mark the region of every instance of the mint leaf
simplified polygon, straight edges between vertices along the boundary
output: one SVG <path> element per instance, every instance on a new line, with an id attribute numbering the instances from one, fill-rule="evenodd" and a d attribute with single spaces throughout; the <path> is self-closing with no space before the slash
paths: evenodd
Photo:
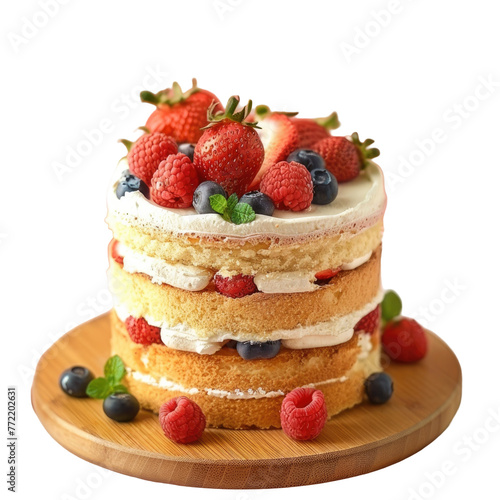
<path id="1" fill-rule="evenodd" d="M 115 385 L 112 389 L 113 393 L 127 393 L 129 392 L 127 387 L 122 384 L 117 384 L 119 385 Z"/>
<path id="2" fill-rule="evenodd" d="M 233 192 L 227 200 L 227 209 L 229 213 L 230 217 L 234 209 L 238 202 L 238 197 L 235 192 L 234 194 Z"/>
<path id="3" fill-rule="evenodd" d="M 228 202 L 224 196 L 220 194 L 214 194 L 216 195 L 211 195 L 209 199 L 210 201 L 210 205 L 213 210 L 222 215 L 223 215 L 227 208 Z"/>
<path id="4" fill-rule="evenodd" d="M 109 358 L 106 363 L 104 369 L 104 374 L 106 378 L 110 383 L 110 385 L 114 386 L 120 383 L 123 378 L 125 374 L 125 367 L 123 362 L 121 358 L 117 355 L 116 355 Z"/>
<path id="5" fill-rule="evenodd" d="M 381 304 L 382 316 L 383 320 L 387 322 L 400 315 L 402 311 L 402 302 L 400 297 L 396 292 L 392 290 L 388 290 L 385 294 Z"/>
<path id="6" fill-rule="evenodd" d="M 98 399 L 104 399 L 108 396 L 113 392 L 113 387 L 107 378 L 100 377 L 92 380 L 88 385 L 86 389 L 86 394 L 90 397 Z"/>
<path id="7" fill-rule="evenodd" d="M 255 212 L 249 204 L 245 203 L 237 203 L 234 208 L 231 214 L 231 219 L 233 223 L 237 224 L 248 223 L 254 220 L 256 216 Z"/>

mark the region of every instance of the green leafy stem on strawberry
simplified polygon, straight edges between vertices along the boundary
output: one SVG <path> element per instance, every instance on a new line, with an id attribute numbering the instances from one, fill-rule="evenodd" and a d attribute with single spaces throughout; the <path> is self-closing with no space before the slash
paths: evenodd
<path id="1" fill-rule="evenodd" d="M 156 93 L 153 93 L 149 91 L 142 91 L 140 94 L 141 101 L 147 103 L 153 104 L 157 106 L 166 105 L 172 106 L 179 103 L 187 100 L 192 95 L 201 89 L 197 86 L 197 81 L 194 77 L 192 80 L 192 88 L 185 92 L 183 92 L 178 82 L 174 82 L 171 89 L 169 88 Z"/>

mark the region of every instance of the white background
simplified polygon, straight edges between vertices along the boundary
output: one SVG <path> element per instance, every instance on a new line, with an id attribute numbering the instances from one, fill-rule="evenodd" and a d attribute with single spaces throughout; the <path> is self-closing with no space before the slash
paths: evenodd
<path id="1" fill-rule="evenodd" d="M 302 498 L 306 495 L 327 498 L 357 498 L 364 495 L 384 499 L 480 497 L 497 492 L 500 423 L 490 427 L 489 415 L 500 412 L 497 372 L 499 339 L 498 304 L 499 259 L 498 226 L 500 89 L 498 2 L 445 0 L 283 1 L 248 0 L 194 1 L 106 1 L 46 0 L 51 15 L 43 15 L 42 1 L 27 0 L 4 4 L 1 19 L 1 159 L 0 232 L 2 364 L 3 385 L 16 384 L 19 398 L 19 458 L 18 499 L 41 498 L 76 499 L 200 497 L 226 499 Z M 378 160 L 386 175 L 389 202 L 385 220 L 383 284 L 401 294 L 405 311 L 439 334 L 455 350 L 464 372 L 462 407 L 446 432 L 420 453 L 384 470 L 335 483 L 276 491 L 206 491 L 152 483 L 105 471 L 73 456 L 50 438 L 36 418 L 29 401 L 34 365 L 43 351 L 69 328 L 109 309 L 105 275 L 110 234 L 104 222 L 106 189 L 112 169 L 125 150 L 116 139 L 133 138 L 153 108 L 136 102 L 140 89 L 161 90 L 176 80 L 187 87 L 194 76 L 224 102 L 232 93 L 276 109 L 299 110 L 302 116 L 322 116 L 338 110 L 344 135 L 357 130 L 363 138 L 372 137 L 383 153 Z M 57 176 L 54 165 L 65 164 L 69 148 L 85 150 L 86 156 Z M 447 461 L 453 463 L 453 473 L 433 485 L 431 480 Z M 96 144 L 82 145 L 90 133 Z M 77 486 L 89 482 L 88 490 Z"/>

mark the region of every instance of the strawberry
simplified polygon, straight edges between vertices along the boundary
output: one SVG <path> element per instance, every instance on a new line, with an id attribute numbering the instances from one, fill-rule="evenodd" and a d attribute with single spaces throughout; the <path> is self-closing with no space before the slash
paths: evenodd
<path id="1" fill-rule="evenodd" d="M 362 169 L 366 167 L 369 159 L 377 157 L 381 152 L 377 149 L 368 147 L 374 142 L 371 138 L 361 142 L 357 133 L 353 133 L 350 137 L 336 136 L 331 136 L 323 139 L 313 145 L 312 149 L 321 155 L 325 161 L 326 167 L 336 178 L 338 182 L 345 182 L 353 179 L 357 177 Z"/>
<path id="2" fill-rule="evenodd" d="M 317 273 L 315 275 L 316 280 L 323 281 L 328 281 L 338 274 L 341 270 L 341 267 L 336 267 L 338 268 L 324 270 Z"/>
<path id="3" fill-rule="evenodd" d="M 258 291 L 256 285 L 255 285 L 253 276 L 243 275 L 241 274 L 230 277 L 224 277 L 218 274 L 215 274 L 214 279 L 215 288 L 218 293 L 231 298 L 240 298 L 254 293 Z"/>
<path id="4" fill-rule="evenodd" d="M 210 180 L 219 183 L 229 194 L 236 193 L 239 197 L 248 191 L 248 187 L 261 167 L 264 157 L 264 147 L 255 129 L 257 123 L 245 121 L 252 108 L 252 101 L 236 113 L 239 102 L 239 96 L 232 96 L 229 100 L 225 112 L 218 112 L 216 105 L 211 106 L 208 113 L 210 123 L 205 129 L 195 148 L 193 162 L 202 181 Z"/>
<path id="5" fill-rule="evenodd" d="M 361 331 L 368 334 L 374 334 L 378 328 L 380 323 L 381 311 L 380 306 L 377 306 L 373 311 L 361 318 L 355 326 L 354 329 L 355 332 L 359 332 Z"/>
<path id="6" fill-rule="evenodd" d="M 153 104 L 158 108 L 150 115 L 145 126 L 152 132 L 162 132 L 172 137 L 179 143 L 196 143 L 203 133 L 201 128 L 207 125 L 207 110 L 214 102 L 214 111 L 222 111 L 223 108 L 218 98 L 211 92 L 198 88 L 196 79 L 193 79 L 193 88 L 183 93 L 178 83 L 174 82 L 171 89 L 166 89 L 155 94 L 148 91 L 140 92 L 141 101 Z"/>
<path id="7" fill-rule="evenodd" d="M 382 337 L 382 343 L 384 350 L 391 359 L 399 362 L 408 363 L 415 362 L 425 357 L 428 347 L 428 341 L 424 330 L 420 324 L 414 320 L 409 318 L 401 316 L 390 321 L 385 325 Z"/>
<path id="8" fill-rule="evenodd" d="M 338 128 L 340 124 L 337 113 L 334 112 L 327 117 L 315 119 L 293 117 L 291 120 L 295 127 L 298 133 L 298 143 L 297 147 L 300 149 L 309 149 L 316 143 L 325 138 L 330 137 L 329 131 Z"/>
<path id="9" fill-rule="evenodd" d="M 271 112 L 267 106 L 261 105 L 256 107 L 256 115 L 259 120 L 259 124 L 262 128 L 260 136 L 264 145 L 265 155 L 264 160 L 260 169 L 250 185 L 249 190 L 258 190 L 262 178 L 269 168 L 281 161 L 285 161 L 291 152 L 298 148 L 298 133 L 292 122 L 292 118 L 297 113 Z"/>

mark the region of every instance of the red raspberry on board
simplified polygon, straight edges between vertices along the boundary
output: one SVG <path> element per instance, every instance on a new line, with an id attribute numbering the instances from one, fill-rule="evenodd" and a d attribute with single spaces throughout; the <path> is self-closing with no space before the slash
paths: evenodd
<path id="1" fill-rule="evenodd" d="M 148 324 L 144 318 L 134 318 L 133 316 L 129 316 L 125 322 L 126 327 L 131 339 L 135 343 L 145 345 L 150 345 L 154 343 L 158 344 L 162 343 L 160 334 L 161 330 L 157 327 Z"/>
<path id="2" fill-rule="evenodd" d="M 171 440 L 178 443 L 185 444 L 197 441 L 201 437 L 206 425 L 206 419 L 200 407 L 195 402 L 184 396 L 171 399 L 161 405 L 159 412 L 159 418 L 160 424 L 166 436 Z"/>
<path id="3" fill-rule="evenodd" d="M 412 319 L 405 317 L 400 317 L 387 323 L 382 336 L 382 343 L 384 350 L 392 360 L 405 363 L 415 362 L 425 357 L 428 347 L 428 342 L 425 332 L 419 323 Z"/>
<path id="4" fill-rule="evenodd" d="M 243 275 L 241 274 L 230 277 L 224 277 L 218 274 L 217 273 L 214 277 L 215 288 L 217 292 L 228 297 L 235 298 L 240 298 L 257 292 L 257 288 L 254 282 L 253 276 Z"/>
<path id="5" fill-rule="evenodd" d="M 324 395 L 321 391 L 314 388 L 301 387 L 295 389 L 286 395 L 282 403 L 280 414 L 281 424 L 284 432 L 290 437 L 297 440 L 310 440 L 315 438 L 319 435 L 327 420 L 327 410 Z"/>
<path id="6" fill-rule="evenodd" d="M 293 161 L 289 163 L 285 161 L 281 161 L 268 169 L 261 180 L 260 187 L 260 191 L 267 195 L 271 198 L 278 209 L 296 211 L 301 211 L 307 209 L 311 204 L 313 197 L 313 185 L 310 173 L 305 166 Z"/>
<path id="7" fill-rule="evenodd" d="M 188 156 L 181 153 L 177 153 L 169 156 L 161 162 L 151 181 L 151 199 L 159 205 L 169 208 L 187 208 L 192 205 L 193 195 L 199 183 L 198 176 L 196 170 Z"/>
<path id="8" fill-rule="evenodd" d="M 354 332 L 358 332 L 362 331 L 368 334 L 373 334 L 378 328 L 380 323 L 381 311 L 380 305 L 375 308 L 375 309 L 365 316 L 358 321 L 354 328 Z"/>
<path id="9" fill-rule="evenodd" d="M 166 159 L 169 155 L 177 153 L 177 145 L 174 139 L 162 133 L 156 132 L 157 133 L 146 134 L 140 137 L 134 144 L 127 141 L 121 141 L 130 149 L 127 157 L 129 168 L 132 174 L 140 178 L 149 185 L 151 184 L 151 179 L 161 162 Z"/>

